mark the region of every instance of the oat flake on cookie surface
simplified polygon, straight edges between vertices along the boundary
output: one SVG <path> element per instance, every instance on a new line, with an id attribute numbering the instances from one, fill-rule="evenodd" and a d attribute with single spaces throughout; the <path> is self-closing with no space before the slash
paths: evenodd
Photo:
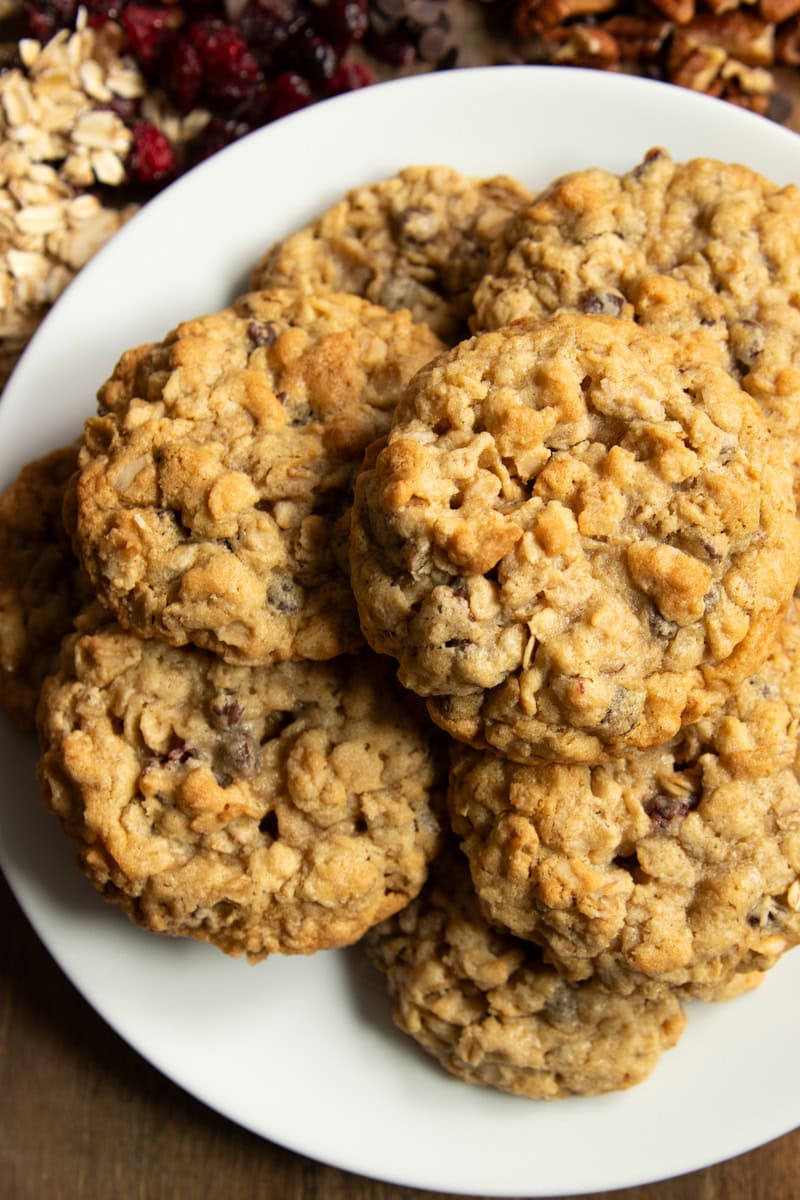
<path id="1" fill-rule="evenodd" d="M 592 1095 L 627 1088 L 643 1081 L 653 1070 L 662 1052 L 677 1043 L 686 1023 L 679 999 L 666 987 L 653 994 L 612 995 L 594 980 L 574 985 L 559 977 L 534 947 L 492 927 L 483 916 L 470 884 L 467 866 L 455 850 L 439 857 L 420 896 L 407 908 L 369 932 L 365 943 L 373 963 L 386 974 L 396 1023 L 458 1079 L 545 1101 L 572 1095 Z"/>
<path id="2" fill-rule="evenodd" d="M 71 629 L 74 620 L 89 599 L 90 585 L 77 563 L 61 517 L 67 483 L 77 467 L 78 447 L 74 444 L 54 451 L 24 466 L 16 480 L 0 496 L 0 706 L 19 729 L 33 730 L 40 687 L 45 676 L 57 666 L 61 638 Z"/>
<path id="3" fill-rule="evenodd" d="M 676 164 L 664 150 L 654 149 L 634 169 L 619 175 L 597 168 L 574 172 L 555 181 L 500 232 L 488 270 L 475 292 L 474 329 L 494 329 L 521 317 L 544 316 L 563 309 L 627 317 L 686 341 L 698 355 L 716 346 L 728 370 L 759 403 L 774 434 L 787 442 L 787 451 L 800 477 L 800 285 L 800 189 L 794 185 L 781 187 L 745 166 L 702 157 Z"/>
<path id="4" fill-rule="evenodd" d="M 315 293 L 336 291 L 353 292 L 392 310 L 408 308 L 416 320 L 427 324 L 447 342 L 455 342 L 466 330 L 465 323 L 472 310 L 472 294 L 486 267 L 491 245 L 511 216 L 530 203 L 532 197 L 522 184 L 507 176 L 473 180 L 446 166 L 410 167 L 384 181 L 355 188 L 306 229 L 297 232 L 272 247 L 253 270 L 252 287 L 293 286 Z"/>
<path id="5" fill-rule="evenodd" d="M 523 761 L 536 757 L 590 763 L 635 748 L 659 744 L 715 706 L 764 660 L 798 574 L 798 534 L 789 471 L 756 406 L 717 361 L 694 361 L 679 342 L 612 317 L 563 314 L 480 335 L 436 359 L 416 375 L 399 406 L 386 446 L 374 451 L 358 480 L 351 535 L 351 574 L 364 633 L 372 648 L 398 658 L 400 682 L 428 698 L 432 718 L 455 737 Z"/>
<path id="6" fill-rule="evenodd" d="M 182 323 L 161 342 L 128 351 L 99 393 L 99 415 L 87 422 L 77 490 L 76 547 L 102 601 L 132 630 L 179 645 L 191 642 L 217 652 L 228 661 L 258 665 L 287 658 L 325 660 L 362 643 L 347 577 L 345 518 L 351 503 L 352 481 L 366 445 L 388 429 L 396 398 L 415 370 L 442 348 L 428 327 L 414 324 L 407 313 L 393 313 L 350 295 L 307 296 L 290 289 L 243 296 L 227 310 Z"/>
<path id="7" fill-rule="evenodd" d="M 152 931 L 210 941 L 227 953 L 258 959 L 272 952 L 303 954 L 356 941 L 369 926 L 393 913 L 418 893 L 439 843 L 438 770 L 429 732 L 378 658 L 350 654 L 328 663 L 283 663 L 261 668 L 236 667 L 194 647 L 176 648 L 134 636 L 90 613 L 84 619 L 85 628 L 64 643 L 60 672 L 46 681 L 38 713 L 42 754 L 39 771 L 45 801 L 76 845 L 79 867 L 106 898 L 119 904 L 134 922 Z"/>
<path id="8" fill-rule="evenodd" d="M 769 969 L 783 953 L 800 943 L 800 620 L 793 604 L 769 660 L 740 686 L 719 712 L 687 728 L 663 747 L 636 752 L 607 765 L 514 764 L 466 747 L 454 747 L 449 800 L 452 821 L 470 861 L 473 878 L 488 918 L 541 944 L 560 972 L 571 979 L 595 977 L 619 992 L 667 983 L 688 995 L 711 999 L 736 989 L 737 982 Z"/>

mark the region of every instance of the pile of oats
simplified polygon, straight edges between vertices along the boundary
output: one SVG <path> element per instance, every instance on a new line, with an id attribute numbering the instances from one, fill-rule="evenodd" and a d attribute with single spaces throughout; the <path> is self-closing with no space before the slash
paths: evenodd
<path id="1" fill-rule="evenodd" d="M 4 383 L 23 347 L 50 306 L 85 262 L 135 211 L 133 204 L 117 209 L 104 206 L 88 189 L 99 183 L 117 185 L 123 181 L 132 134 L 108 105 L 114 100 L 142 96 L 146 85 L 136 66 L 119 54 L 120 31 L 110 23 L 97 31 L 86 27 L 84 16 L 75 32 L 61 31 L 43 47 L 35 40 L 22 40 L 18 46 L 22 67 L 0 74 L 0 384 Z"/>

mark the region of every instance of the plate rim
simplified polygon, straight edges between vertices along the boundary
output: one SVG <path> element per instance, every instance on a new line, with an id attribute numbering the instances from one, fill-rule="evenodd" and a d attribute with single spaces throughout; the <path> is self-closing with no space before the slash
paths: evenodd
<path id="1" fill-rule="evenodd" d="M 469 73 L 478 89 L 485 88 L 502 73 L 508 78 L 561 80 L 576 85 L 654 96 L 656 89 L 677 109 L 699 112 L 713 105 L 730 120 L 730 106 L 724 101 L 677 91 L 673 85 L 626 75 L 603 75 L 594 71 L 572 67 L 488 66 L 388 80 L 361 92 L 350 93 L 306 108 L 247 136 L 188 173 L 152 200 L 85 267 L 34 335 L 5 389 L 0 406 L 0 432 L 29 376 L 34 373 L 41 346 L 47 346 L 64 309 L 106 271 L 106 263 L 120 256 L 121 241 L 144 237 L 145 233 L 129 233 L 159 222 L 161 212 L 198 189 L 203 179 L 222 174 L 227 164 L 255 154 L 257 145 L 285 138 L 294 131 L 302 140 L 305 128 L 333 122 L 332 112 L 360 108 L 369 98 L 383 105 L 382 95 L 458 91 Z M 272 1136 L 242 1114 L 232 1115 L 194 1085 L 191 1079 L 157 1057 L 96 1000 L 95 992 L 77 977 L 68 955 L 52 944 L 36 899 L 14 868 L 0 826 L 0 865 L 23 912 L 52 958 L 101 1019 L 146 1060 L 205 1105 L 264 1139 Z M 759 1134 L 750 1142 L 739 1140 L 735 1147 L 709 1160 L 700 1152 L 678 1164 L 677 1170 L 653 1175 L 604 1176 L 590 1188 L 577 1189 L 572 1183 L 564 1191 L 526 1192 L 529 1196 L 579 1195 L 594 1191 L 640 1186 L 696 1170 L 743 1154 L 794 1129 L 800 1121 L 800 1105 L 787 1124 L 777 1127 L 766 1138 Z M 410 1167 L 406 1177 L 366 1171 L 346 1155 L 319 1158 L 303 1138 L 291 1140 L 282 1134 L 278 1143 L 291 1151 L 343 1169 L 399 1186 L 444 1190 L 441 1180 L 418 1174 Z M 738 109 L 735 124 L 763 133 L 768 128 L 772 139 L 793 148 L 800 176 L 800 141 L 795 133 Z M 503 1190 L 480 1189 L 487 1196 L 514 1196 L 521 1189 Z M 0 449 L 0 464 L 14 461 Z M 449 1194 L 471 1195 L 459 1186 Z"/>

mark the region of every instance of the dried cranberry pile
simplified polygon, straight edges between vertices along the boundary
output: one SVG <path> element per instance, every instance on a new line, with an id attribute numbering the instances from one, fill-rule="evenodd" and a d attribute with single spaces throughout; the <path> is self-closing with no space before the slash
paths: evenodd
<path id="1" fill-rule="evenodd" d="M 91 26 L 100 26 L 110 20 L 123 27 L 129 51 L 151 87 L 161 89 L 179 114 L 202 108 L 212 115 L 203 131 L 183 147 L 175 147 L 154 124 L 141 118 L 139 101 L 116 101 L 113 107 L 134 132 L 134 142 L 127 168 L 130 182 L 158 186 L 249 131 L 316 101 L 371 84 L 376 76 L 368 60 L 395 68 L 409 67 L 417 61 L 432 68 L 455 65 L 447 0 L 182 0 L 148 3 L 120 0 L 81 0 Z M 24 0 L 24 34 L 45 42 L 60 29 L 74 27 L 79 0 Z M 351 55 L 355 47 L 361 48 L 360 60 Z"/>

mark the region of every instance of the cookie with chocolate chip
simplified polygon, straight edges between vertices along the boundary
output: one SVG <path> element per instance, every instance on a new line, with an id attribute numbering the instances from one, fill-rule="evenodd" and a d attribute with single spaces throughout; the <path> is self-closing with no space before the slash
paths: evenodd
<path id="1" fill-rule="evenodd" d="M 89 621 L 64 644 L 60 670 L 45 683 L 38 715 L 42 752 L 39 774 L 45 801 L 75 844 L 79 868 L 107 900 L 117 903 L 135 923 L 151 931 L 209 941 L 229 954 L 258 959 L 269 953 L 303 954 L 356 941 L 369 926 L 397 911 L 419 891 L 439 842 L 437 759 L 430 732 L 377 658 L 347 655 L 328 663 L 283 663 L 261 668 L 235 667 L 195 647 L 175 648 L 125 632 L 116 624 L 94 626 Z"/>
<path id="2" fill-rule="evenodd" d="M 77 466 L 78 446 L 72 445 L 52 452 L 26 465 L 12 484 L 0 496 L 0 706 L 19 729 L 32 730 L 42 679 L 57 666 L 60 642 L 89 598 L 89 582 L 80 570 L 62 520 L 62 510 L 67 484 Z"/>
<path id="3" fill-rule="evenodd" d="M 345 526 L 354 477 L 366 446 L 388 429 L 396 399 L 413 373 L 442 347 L 428 327 L 414 324 L 407 313 L 392 313 L 351 295 L 308 296 L 288 289 L 243 296 L 229 309 L 182 323 L 162 341 L 127 351 L 99 393 L 100 414 L 87 422 L 76 490 L 75 546 L 101 598 L 128 629 L 178 645 L 196 643 L 233 662 L 259 665 L 286 659 L 325 660 L 362 643 L 347 577 Z"/>
<path id="4" fill-rule="evenodd" d="M 368 933 L 366 943 L 372 961 L 386 976 L 397 1025 L 410 1035 L 450 1073 L 461 1080 L 545 1101 L 572 1095 L 592 1095 L 628 1088 L 643 1081 L 653 1070 L 662 1052 L 677 1043 L 686 1023 L 678 997 L 667 988 L 651 994 L 611 994 L 594 980 L 572 985 L 544 963 L 538 949 L 494 928 L 484 919 L 470 884 L 468 869 L 453 853 L 436 861 L 428 885 L 408 908 Z"/>
<path id="5" fill-rule="evenodd" d="M 676 164 L 664 150 L 654 148 L 637 167 L 621 175 L 595 168 L 572 173 L 556 181 L 500 232 L 488 271 L 475 292 L 474 329 L 494 329 L 521 317 L 544 316 L 563 309 L 625 317 L 685 340 L 697 355 L 716 347 L 730 372 L 761 407 L 773 433 L 787 443 L 787 453 L 800 476 L 800 315 L 796 300 L 800 255 L 800 189 L 793 185 L 780 187 L 749 168 L 704 157 Z"/>
<path id="6" fill-rule="evenodd" d="M 472 293 L 487 266 L 489 247 L 512 215 L 530 203 L 532 196 L 521 184 L 506 175 L 475 180 L 445 166 L 411 167 L 380 183 L 355 188 L 311 225 L 276 244 L 264 256 L 251 274 L 252 287 L 294 286 L 316 294 L 331 291 L 352 292 L 393 310 L 408 308 L 416 320 L 428 324 L 443 340 L 453 343 L 465 333 L 465 322 L 472 310 Z"/>
<path id="7" fill-rule="evenodd" d="M 595 762 L 662 742 L 716 706 L 764 660 L 797 579 L 800 547 L 789 471 L 756 406 L 717 360 L 694 360 L 682 343 L 620 319 L 567 313 L 542 321 L 522 321 L 463 343 L 419 372 L 403 397 L 385 447 L 376 451 L 358 479 L 351 534 L 351 575 L 364 634 L 372 648 L 397 658 L 401 683 L 426 697 L 432 718 L 455 737 L 523 762 L 537 757 L 567 762 Z"/>
<path id="8" fill-rule="evenodd" d="M 800 618 L 794 605 L 784 622 L 770 660 L 742 684 L 719 712 L 686 729 L 663 747 L 637 752 L 608 765 L 519 765 L 464 747 L 454 747 L 449 796 L 452 822 L 470 862 L 473 878 L 488 918 L 545 947 L 546 955 L 568 979 L 594 978 L 621 992 L 666 983 L 688 995 L 711 999 L 749 985 L 787 950 L 800 943 L 800 777 L 797 745 L 800 726 Z"/>

